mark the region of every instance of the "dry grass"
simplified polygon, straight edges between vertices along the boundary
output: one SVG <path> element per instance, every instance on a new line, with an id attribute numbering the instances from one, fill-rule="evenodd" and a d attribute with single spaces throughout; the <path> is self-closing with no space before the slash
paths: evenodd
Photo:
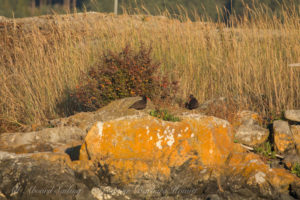
<path id="1" fill-rule="evenodd" d="M 201 102 L 208 99 L 224 96 L 237 100 L 241 107 L 260 112 L 265 116 L 280 114 L 284 108 L 300 108 L 300 69 L 288 67 L 288 64 L 300 62 L 300 24 L 299 15 L 294 12 L 285 12 L 282 19 L 267 16 L 261 10 L 249 11 L 254 20 L 243 20 L 239 21 L 232 16 L 232 21 L 236 27 L 229 28 L 220 23 L 204 23 L 200 21 L 193 23 L 188 20 L 182 23 L 177 20 L 170 20 L 162 18 L 139 16 L 120 16 L 89 14 L 74 15 L 78 23 L 68 23 L 68 17 L 52 16 L 45 28 L 34 27 L 26 27 L 23 22 L 19 22 L 0 25 L 0 132 L 30 124 L 38 124 L 47 119 L 63 116 L 68 104 L 59 104 L 65 101 L 69 91 L 76 87 L 81 71 L 86 71 L 106 49 L 119 50 L 129 43 L 138 48 L 140 41 L 153 46 L 155 59 L 159 60 L 162 65 L 162 73 L 169 71 L 179 79 L 181 88 L 180 96 L 184 98 L 192 92 Z"/>

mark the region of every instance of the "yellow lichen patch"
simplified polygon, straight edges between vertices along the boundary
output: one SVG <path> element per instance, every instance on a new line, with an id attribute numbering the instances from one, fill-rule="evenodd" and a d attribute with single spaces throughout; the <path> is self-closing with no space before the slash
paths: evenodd
<path id="1" fill-rule="evenodd" d="M 291 127 L 291 131 L 293 135 L 293 138 L 298 152 L 300 155 L 300 126 L 292 125 Z"/>
<path id="2" fill-rule="evenodd" d="M 252 153 L 248 153 L 245 158 L 245 160 L 241 163 L 240 167 L 244 168 L 242 173 L 244 177 L 248 177 L 249 178 L 254 175 L 259 171 L 260 172 L 264 172 L 265 174 L 268 170 L 269 169 L 267 165 L 262 161 L 258 155 Z"/>
<path id="3" fill-rule="evenodd" d="M 285 151 L 290 147 L 292 146 L 294 141 L 293 142 L 293 138 L 286 134 L 282 133 L 277 133 L 274 135 L 274 139 L 276 147 L 280 152 L 284 152 Z"/>
<path id="4" fill-rule="evenodd" d="M 272 186 L 274 186 L 280 192 L 287 192 L 291 183 L 296 182 L 300 182 L 300 179 L 298 178 L 294 175 L 287 172 L 286 170 L 282 169 L 271 169 L 273 170 L 269 170 L 268 175 L 267 173 L 268 180 Z"/>
<path id="5" fill-rule="evenodd" d="M 80 153 L 80 160 L 101 160 L 110 166 L 111 170 L 118 171 L 119 174 L 126 174 L 126 178 L 120 176 L 120 180 L 129 179 L 135 177 L 139 174 L 143 174 L 147 173 L 168 176 L 172 167 L 180 166 L 188 160 L 197 160 L 199 165 L 212 166 L 219 166 L 224 164 L 234 145 L 233 141 L 233 135 L 231 132 L 231 127 L 226 121 L 211 117 L 202 116 L 194 117 L 189 116 L 183 117 L 181 122 L 166 122 L 150 116 L 145 116 L 140 118 L 134 117 L 120 119 L 103 123 L 101 122 L 96 123 L 89 132 L 85 139 L 85 143 L 82 145 Z"/>
<path id="6" fill-rule="evenodd" d="M 257 173 L 260 172 L 266 173 L 268 171 L 268 167 L 267 165 L 263 163 L 259 156 L 253 153 L 247 153 L 243 151 L 239 152 L 235 151 L 230 157 L 228 162 L 228 166 L 230 171 L 230 173 L 239 174 L 243 175 L 246 180 L 247 180 Z"/>
<path id="7" fill-rule="evenodd" d="M 220 120 L 213 117 L 204 117 L 200 118 L 190 119 L 188 118 L 183 121 L 187 120 L 187 123 L 191 124 L 192 132 L 195 132 L 194 136 L 194 140 L 193 147 L 199 155 L 198 155 L 201 159 L 202 163 L 207 166 L 211 165 L 215 166 L 224 164 L 229 154 L 233 149 L 234 144 L 233 141 L 233 135 L 231 132 L 231 126 L 225 121 Z"/>

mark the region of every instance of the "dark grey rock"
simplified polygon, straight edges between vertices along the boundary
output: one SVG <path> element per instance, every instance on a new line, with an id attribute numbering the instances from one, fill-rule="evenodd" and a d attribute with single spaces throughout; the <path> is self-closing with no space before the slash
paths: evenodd
<path id="1" fill-rule="evenodd" d="M 8 158 L 8 154 L 6 159 L 1 159 L 0 166 L 0 190 L 8 199 L 15 200 L 23 199 L 26 200 L 54 199 L 73 200 L 73 199 L 80 200 L 94 200 L 88 187 L 79 180 L 75 178 L 74 172 L 68 167 L 42 160 L 36 160 L 26 156 L 16 156 L 15 158 Z M 9 156 L 13 157 L 13 155 Z"/>

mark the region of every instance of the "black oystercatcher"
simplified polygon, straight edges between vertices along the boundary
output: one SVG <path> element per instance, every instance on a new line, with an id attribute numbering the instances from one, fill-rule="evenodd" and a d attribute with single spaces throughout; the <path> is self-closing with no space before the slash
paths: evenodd
<path id="1" fill-rule="evenodd" d="M 129 107 L 129 109 L 132 108 L 138 110 L 142 110 L 146 108 L 147 104 L 147 99 L 149 99 L 148 97 L 144 96 L 143 95 L 142 100 L 136 101 L 134 104 Z"/>
<path id="2" fill-rule="evenodd" d="M 188 110 L 192 110 L 198 108 L 199 104 L 196 98 L 191 94 L 189 97 L 189 101 L 186 103 L 185 104 L 185 108 L 190 109 Z"/>

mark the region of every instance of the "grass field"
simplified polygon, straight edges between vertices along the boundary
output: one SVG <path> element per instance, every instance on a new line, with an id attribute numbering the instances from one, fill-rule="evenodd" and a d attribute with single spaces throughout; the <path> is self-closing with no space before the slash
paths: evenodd
<path id="1" fill-rule="evenodd" d="M 300 68 L 288 67 L 289 63 L 300 63 L 300 21 L 298 8 L 293 12 L 283 10 L 282 18 L 270 17 L 260 10 L 249 10 L 252 19 L 244 18 L 239 20 L 232 15 L 231 19 L 234 26 L 229 27 L 221 23 L 212 23 L 200 21 L 192 22 L 183 17 L 182 22 L 178 20 L 170 20 L 165 17 L 138 16 L 124 16 L 101 15 L 100 20 L 88 21 L 80 17 L 87 15 L 96 16 L 96 13 L 74 14 L 80 18 L 79 23 L 69 23 L 66 16 L 51 16 L 49 22 L 47 30 L 36 26 L 26 27 L 26 22 L 16 20 L 8 25 L 0 24 L 0 132 L 8 131 L 30 124 L 38 124 L 48 119 L 65 116 L 66 105 L 62 104 L 67 97 L 69 91 L 75 88 L 78 83 L 81 72 L 89 69 L 106 50 L 119 51 L 128 43 L 138 49 L 141 42 L 153 45 L 153 58 L 161 63 L 161 73 L 170 71 L 172 76 L 180 81 L 180 88 L 179 97 L 185 98 L 192 92 L 201 102 L 209 99 L 223 96 L 238 100 L 240 108 L 247 109 L 260 112 L 264 116 L 279 116 L 284 109 L 291 108 L 300 108 Z"/>

